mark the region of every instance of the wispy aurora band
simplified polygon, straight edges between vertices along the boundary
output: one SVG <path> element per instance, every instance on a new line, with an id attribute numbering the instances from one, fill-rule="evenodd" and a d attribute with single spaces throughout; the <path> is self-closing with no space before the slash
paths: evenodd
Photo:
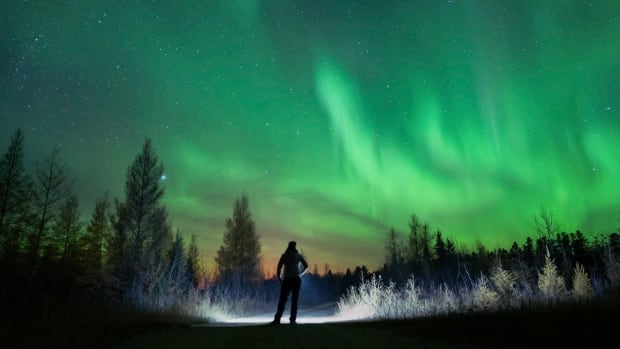
<path id="1" fill-rule="evenodd" d="M 506 236 L 532 233 L 532 220 L 542 208 L 550 210 L 565 232 L 567 227 L 578 229 L 587 221 L 587 209 L 598 208 L 604 210 L 604 203 L 618 195 L 609 189 L 613 182 L 618 182 L 618 152 L 620 141 L 601 130 L 585 133 L 584 142 L 585 155 L 592 165 L 585 170 L 578 168 L 582 159 L 574 160 L 575 152 L 568 153 L 542 139 L 527 140 L 532 136 L 531 128 L 540 128 L 538 117 L 526 118 L 528 110 L 520 110 L 516 104 L 504 114 L 506 121 L 499 120 L 494 108 L 511 99 L 518 99 L 518 95 L 500 97 L 501 101 L 489 100 L 489 89 L 483 85 L 480 91 L 473 90 L 479 102 L 477 109 L 460 111 L 459 125 L 455 127 L 452 120 L 442 119 L 442 107 L 436 91 L 427 86 L 411 93 L 414 108 L 407 132 L 411 135 L 409 149 L 390 140 L 373 136 L 372 130 L 365 128 L 364 114 L 355 80 L 348 75 L 330 59 L 322 58 L 317 65 L 315 77 L 318 95 L 330 118 L 334 137 L 342 154 L 343 164 L 350 186 L 345 192 L 350 193 L 366 192 L 368 197 L 382 205 L 368 204 L 372 217 L 390 222 L 403 220 L 403 210 L 409 209 L 452 237 L 475 235 L 483 243 L 506 247 Z M 568 177 L 559 170 L 572 163 L 576 165 L 574 177 Z M 550 148 L 540 148 L 545 142 Z"/>

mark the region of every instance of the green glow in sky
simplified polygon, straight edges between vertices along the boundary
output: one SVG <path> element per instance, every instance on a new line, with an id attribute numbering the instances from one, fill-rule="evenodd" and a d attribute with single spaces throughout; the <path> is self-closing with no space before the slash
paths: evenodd
<path id="1" fill-rule="evenodd" d="M 390 226 L 405 234 L 410 215 L 414 213 L 457 243 L 470 246 L 478 240 L 491 247 L 507 247 L 535 234 L 532 221 L 542 206 L 550 210 L 565 232 L 579 229 L 592 236 L 617 230 L 620 201 L 620 1 L 582 1 L 235 1 L 144 2 L 140 1 L 4 2 L 0 12 L 0 139 L 5 150 L 15 127 L 25 130 L 27 165 L 32 169 L 57 145 L 75 177 L 83 219 L 88 219 L 95 201 L 108 190 L 113 198 L 122 195 L 125 171 L 148 136 L 165 167 L 165 199 L 173 226 L 186 235 L 197 234 L 207 262 L 212 263 L 236 197 L 247 192 L 269 269 L 291 238 L 296 240 L 311 264 L 330 264 L 335 271 L 362 264 L 374 269 L 382 264 L 384 239 Z"/>

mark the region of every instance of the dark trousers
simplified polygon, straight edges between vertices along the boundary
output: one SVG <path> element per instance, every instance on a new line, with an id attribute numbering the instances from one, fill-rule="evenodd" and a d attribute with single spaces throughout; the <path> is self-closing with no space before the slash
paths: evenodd
<path id="1" fill-rule="evenodd" d="M 285 306 L 289 293 L 293 294 L 292 295 L 290 311 L 290 321 L 295 321 L 297 316 L 297 310 L 299 295 L 301 284 L 301 277 L 287 277 L 282 280 L 279 300 L 274 320 L 279 322 L 281 317 L 283 314 Z"/>

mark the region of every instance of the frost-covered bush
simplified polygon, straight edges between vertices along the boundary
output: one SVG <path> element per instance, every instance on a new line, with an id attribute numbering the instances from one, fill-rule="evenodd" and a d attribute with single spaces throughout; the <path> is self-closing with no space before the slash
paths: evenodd
<path id="1" fill-rule="evenodd" d="M 577 263 L 574 269 L 573 279 L 572 296 L 578 300 L 584 300 L 592 298 L 594 295 L 594 290 L 587 273 L 584 268 L 581 264 Z"/>
<path id="2" fill-rule="evenodd" d="M 430 314 L 431 310 L 430 302 L 423 297 L 421 289 L 416 286 L 413 275 L 402 289 L 397 289 L 393 282 L 384 283 L 380 277 L 373 276 L 368 280 L 363 280 L 358 286 L 354 286 L 350 288 L 345 296 L 341 297 L 337 304 L 336 317 L 342 320 L 385 319 L 399 319 L 416 317 Z"/>
<path id="3" fill-rule="evenodd" d="M 472 302 L 473 310 L 478 311 L 485 311 L 497 309 L 500 299 L 499 293 L 490 288 L 491 286 L 489 281 L 486 277 L 482 276 L 474 283 L 474 287 L 472 291 Z"/>
<path id="4" fill-rule="evenodd" d="M 551 258 L 548 249 L 545 256 L 545 263 L 542 270 L 539 274 L 538 287 L 546 301 L 557 302 L 562 300 L 566 297 L 567 293 L 563 277 L 558 273 L 557 268 L 553 260 Z"/>
<path id="5" fill-rule="evenodd" d="M 516 278 L 512 272 L 503 268 L 501 265 L 497 265 L 492 271 L 490 278 L 499 296 L 504 303 L 508 304 L 509 301 L 515 297 L 517 293 L 516 288 L 517 283 Z"/>
<path id="6" fill-rule="evenodd" d="M 616 290 L 620 288 L 620 261 L 615 257 L 610 248 L 608 248 L 606 252 L 605 261 L 604 259 L 605 265 L 605 269 L 607 277 L 609 280 L 611 288 Z"/>
<path id="7" fill-rule="evenodd" d="M 350 287 L 346 295 L 337 302 L 337 307 L 336 311 L 337 317 L 344 320 L 375 319 L 379 318 L 379 310 L 382 296 L 381 293 L 385 291 L 380 278 L 373 275 L 370 280 L 362 280 L 359 285 Z"/>

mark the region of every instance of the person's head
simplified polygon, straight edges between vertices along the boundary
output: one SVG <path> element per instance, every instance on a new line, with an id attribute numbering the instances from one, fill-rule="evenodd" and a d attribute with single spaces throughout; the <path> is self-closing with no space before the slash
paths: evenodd
<path id="1" fill-rule="evenodd" d="M 296 250 L 296 242 L 294 241 L 290 241 L 288 244 L 288 245 L 287 249 L 290 250 Z"/>

